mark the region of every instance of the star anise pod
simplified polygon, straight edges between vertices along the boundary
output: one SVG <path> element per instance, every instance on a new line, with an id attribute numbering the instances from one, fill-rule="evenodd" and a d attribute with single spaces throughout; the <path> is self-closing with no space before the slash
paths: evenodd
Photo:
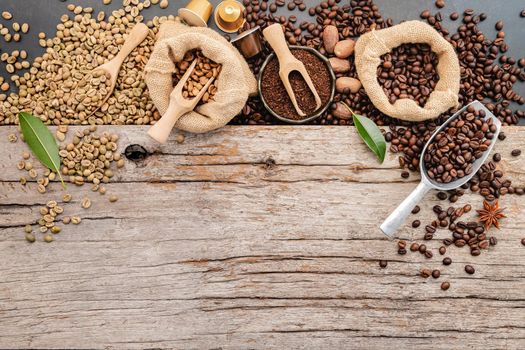
<path id="1" fill-rule="evenodd" d="M 479 221 L 483 223 L 486 231 L 492 226 L 492 225 L 499 229 L 500 227 L 499 223 L 500 219 L 507 217 L 501 212 L 506 208 L 500 208 L 499 205 L 498 200 L 496 200 L 491 204 L 484 200 L 483 205 L 484 208 L 480 210 L 476 210 L 479 216 Z"/>

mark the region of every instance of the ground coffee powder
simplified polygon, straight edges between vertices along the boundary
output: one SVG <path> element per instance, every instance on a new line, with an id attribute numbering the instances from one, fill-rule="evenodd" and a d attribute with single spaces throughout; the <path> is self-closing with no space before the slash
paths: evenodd
<path id="1" fill-rule="evenodd" d="M 288 95 L 279 75 L 279 63 L 276 57 L 270 60 L 262 73 L 262 93 L 266 102 L 271 109 L 280 116 L 294 120 L 300 120 L 305 118 L 298 115 Z M 292 54 L 303 63 L 312 80 L 321 99 L 323 107 L 328 102 L 331 92 L 331 79 L 327 66 L 316 55 L 308 51 L 299 49 L 292 49 Z M 316 105 L 314 96 L 305 81 L 299 73 L 295 71 L 290 73 L 289 79 L 297 100 L 299 106 L 304 113 L 308 116 L 312 115 L 316 110 Z"/>

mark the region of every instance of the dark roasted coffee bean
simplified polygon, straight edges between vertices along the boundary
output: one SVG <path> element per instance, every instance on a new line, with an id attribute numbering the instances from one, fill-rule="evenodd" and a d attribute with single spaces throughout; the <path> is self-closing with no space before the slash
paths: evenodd
<path id="1" fill-rule="evenodd" d="M 444 255 L 446 252 L 446 248 L 445 246 L 441 246 L 439 249 L 439 253 L 442 255 Z"/>
<path id="2" fill-rule="evenodd" d="M 495 29 L 498 31 L 501 31 L 502 30 L 504 25 L 503 21 L 499 20 L 501 21 L 497 21 L 495 25 Z"/>
<path id="3" fill-rule="evenodd" d="M 405 248 L 399 248 L 398 250 L 398 254 L 400 255 L 404 255 L 408 252 L 407 251 Z"/>
<path id="4" fill-rule="evenodd" d="M 426 250 L 424 254 L 426 258 L 430 259 L 431 258 L 433 257 L 433 253 L 429 250 Z"/>
<path id="5" fill-rule="evenodd" d="M 421 244 L 420 246 L 419 244 L 419 252 L 423 254 L 425 253 L 427 248 L 425 244 Z"/>
<path id="6" fill-rule="evenodd" d="M 419 250 L 419 244 L 415 242 L 411 244 L 410 249 L 413 252 L 415 252 Z"/>
<path id="7" fill-rule="evenodd" d="M 410 175 L 408 171 L 404 171 L 401 173 L 401 177 L 405 179 L 409 178 Z"/>
<path id="8" fill-rule="evenodd" d="M 412 227 L 415 228 L 419 227 L 421 223 L 419 220 L 414 220 L 412 223 Z"/>
<path id="9" fill-rule="evenodd" d="M 429 278 L 432 274 L 432 270 L 428 269 L 429 268 L 425 268 L 421 270 L 420 275 L 421 277 L 425 278 Z"/>
<path id="10" fill-rule="evenodd" d="M 464 267 L 466 273 L 470 274 L 474 274 L 475 272 L 475 270 L 473 266 L 471 265 L 465 265 L 465 269 Z"/>
<path id="11" fill-rule="evenodd" d="M 493 161 L 497 162 L 501 161 L 501 154 L 499 153 L 495 153 L 493 156 Z"/>
<path id="12" fill-rule="evenodd" d="M 425 227 L 425 231 L 428 233 L 432 233 L 432 234 L 436 232 L 436 231 L 435 227 L 431 226 L 432 225 L 428 225 L 426 226 Z"/>
<path id="13" fill-rule="evenodd" d="M 450 265 L 452 262 L 451 258 L 447 257 L 445 257 L 442 262 L 443 262 L 443 265 Z"/>
<path id="14" fill-rule="evenodd" d="M 416 214 L 420 212 L 420 207 L 417 205 L 413 208 L 412 213 L 412 214 Z"/>
<path id="15" fill-rule="evenodd" d="M 525 239 L 524 237 L 521 241 L 522 245 L 524 245 L 525 247 Z"/>
<path id="16" fill-rule="evenodd" d="M 380 260 L 379 262 L 379 266 L 382 268 L 386 268 L 388 264 L 389 263 L 385 260 Z"/>
<path id="17" fill-rule="evenodd" d="M 478 256 L 482 253 L 481 252 L 478 248 L 475 248 L 471 249 L 471 255 L 474 256 Z"/>
<path id="18" fill-rule="evenodd" d="M 459 18 L 459 14 L 456 12 L 454 12 L 450 14 L 450 19 L 454 21 L 458 19 Z"/>
<path id="19" fill-rule="evenodd" d="M 440 277 L 440 270 L 439 270 L 436 269 L 432 271 L 432 277 L 436 279 Z"/>
<path id="20" fill-rule="evenodd" d="M 441 289 L 445 291 L 449 289 L 450 287 L 450 283 L 445 281 L 446 282 L 442 282 L 441 287 Z"/>
<path id="21" fill-rule="evenodd" d="M 511 155 L 515 157 L 519 156 L 520 154 L 521 156 L 521 150 L 519 149 L 515 149 L 511 151 Z"/>
<path id="22" fill-rule="evenodd" d="M 445 1 L 443 0 L 436 0 L 435 5 L 435 6 L 439 8 L 443 8 L 445 5 Z"/>
<path id="23" fill-rule="evenodd" d="M 445 192 L 441 192 L 441 191 L 437 193 L 437 198 L 441 200 L 443 200 L 447 199 L 447 194 Z M 444 138 L 443 140 L 445 140 Z"/>

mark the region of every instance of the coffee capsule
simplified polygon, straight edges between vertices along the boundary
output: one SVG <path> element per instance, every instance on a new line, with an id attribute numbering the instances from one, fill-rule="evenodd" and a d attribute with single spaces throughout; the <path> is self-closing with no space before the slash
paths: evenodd
<path id="1" fill-rule="evenodd" d="M 244 25 L 245 21 L 244 15 L 245 9 L 243 5 L 237 1 L 233 0 L 225 0 L 220 3 L 216 8 L 214 17 L 217 27 L 223 31 L 229 33 L 233 33 L 240 29 Z"/>
<path id="2" fill-rule="evenodd" d="M 191 26 L 207 27 L 207 23 L 213 11 L 213 7 L 211 3 L 207 0 L 191 0 L 185 7 L 178 10 L 178 14 L 181 19 L 187 24 Z"/>
<path id="3" fill-rule="evenodd" d="M 246 59 L 248 59 L 257 55 L 262 51 L 261 33 L 259 25 L 255 27 L 240 34 L 233 40 L 231 41 L 233 45 L 237 48 Z"/>

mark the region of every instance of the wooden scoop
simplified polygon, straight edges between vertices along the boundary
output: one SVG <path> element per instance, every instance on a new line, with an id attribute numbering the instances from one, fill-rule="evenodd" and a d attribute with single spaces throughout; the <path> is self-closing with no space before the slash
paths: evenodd
<path id="1" fill-rule="evenodd" d="M 293 56 L 289 48 L 285 39 L 284 33 L 280 24 L 276 23 L 263 30 L 263 35 L 275 52 L 279 62 L 279 75 L 298 115 L 305 117 L 306 115 L 299 107 L 293 90 L 289 81 L 289 75 L 292 71 L 296 71 L 300 73 L 315 97 L 316 105 L 316 110 L 320 108 L 322 104 L 321 100 L 313 83 L 303 63 Z"/>
<path id="2" fill-rule="evenodd" d="M 174 126 L 181 116 L 193 110 L 206 92 L 213 81 L 215 77 L 211 77 L 207 82 L 203 88 L 199 91 L 198 95 L 191 99 L 184 98 L 182 94 L 183 87 L 190 76 L 198 60 L 194 60 L 183 76 L 170 94 L 170 102 L 168 108 L 160 120 L 157 121 L 148 131 L 148 133 L 152 138 L 161 143 L 165 143 Z"/>
<path id="3" fill-rule="evenodd" d="M 107 95 L 98 106 L 88 117 L 97 112 L 107 101 L 114 91 L 121 66 L 124 61 L 135 48 L 148 36 L 149 30 L 145 24 L 141 23 L 137 23 L 133 28 L 126 39 L 118 54 L 110 61 L 96 68 L 91 72 L 102 70 L 105 72 L 109 73 L 111 85 Z M 72 95 L 76 95 L 76 88 Z M 81 85 L 80 81 L 77 86 Z"/>

